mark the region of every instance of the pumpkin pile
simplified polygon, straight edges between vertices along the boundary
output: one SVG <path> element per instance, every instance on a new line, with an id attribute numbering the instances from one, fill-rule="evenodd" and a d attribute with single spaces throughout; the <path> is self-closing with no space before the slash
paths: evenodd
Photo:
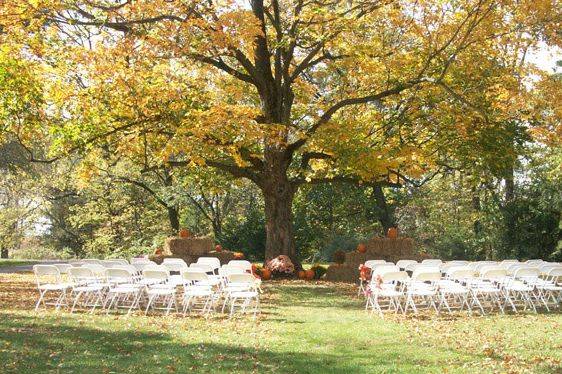
<path id="1" fill-rule="evenodd" d="M 301 279 L 305 280 L 320 279 L 325 274 L 327 270 L 326 267 L 319 265 L 315 265 L 310 268 L 311 269 L 306 270 L 302 270 L 298 272 L 298 278 Z"/>

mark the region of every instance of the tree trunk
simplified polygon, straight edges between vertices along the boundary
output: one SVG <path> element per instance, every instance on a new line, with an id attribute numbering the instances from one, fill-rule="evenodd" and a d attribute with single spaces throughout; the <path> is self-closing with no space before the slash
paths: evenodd
<path id="1" fill-rule="evenodd" d="M 390 227 L 396 227 L 396 223 L 392 208 L 388 204 L 385 197 L 383 189 L 380 185 L 374 185 L 373 188 L 373 196 L 375 199 L 377 209 L 377 213 L 378 219 L 381 224 L 383 228 L 383 235 L 385 237 Z"/>
<path id="2" fill-rule="evenodd" d="M 178 233 L 180 229 L 179 216 L 179 212 L 177 208 L 172 206 L 168 206 L 167 209 L 170 227 L 173 234 L 174 235 L 178 235 Z"/>
<path id="3" fill-rule="evenodd" d="M 8 249 L 6 247 L 2 246 L 0 249 L 0 258 L 2 258 L 7 259 L 9 254 Z"/>
<path id="4" fill-rule="evenodd" d="M 295 265 L 299 268 L 294 238 L 292 204 L 296 189 L 288 180 L 287 176 L 281 174 L 271 178 L 270 177 L 262 189 L 265 203 L 266 248 L 265 255 L 266 261 L 271 259 L 280 255 L 285 255 L 289 256 Z"/>

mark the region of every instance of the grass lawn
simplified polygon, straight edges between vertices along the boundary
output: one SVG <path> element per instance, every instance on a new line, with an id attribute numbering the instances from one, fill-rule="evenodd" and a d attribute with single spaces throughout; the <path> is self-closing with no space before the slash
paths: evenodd
<path id="1" fill-rule="evenodd" d="M 37 261 L 29 260 L 25 260 L 7 259 L 0 259 L 0 267 L 15 266 L 29 265 L 37 263 Z"/>
<path id="2" fill-rule="evenodd" d="M 51 372 L 74 373 L 140 373 L 229 372 L 313 373 L 450 372 L 465 373 L 506 372 L 562 373 L 562 314 L 533 314 L 480 316 L 470 317 L 463 313 L 438 317 L 432 313 L 406 317 L 389 315 L 384 320 L 364 313 L 362 300 L 356 297 L 353 286 L 299 281 L 266 282 L 262 299 L 262 314 L 257 320 L 247 317 L 230 320 L 218 316 L 207 319 L 195 317 L 129 316 L 73 314 L 52 311 L 35 313 L 31 310 L 35 299 L 31 274 L 0 274 L 0 373 L 40 373 Z"/>

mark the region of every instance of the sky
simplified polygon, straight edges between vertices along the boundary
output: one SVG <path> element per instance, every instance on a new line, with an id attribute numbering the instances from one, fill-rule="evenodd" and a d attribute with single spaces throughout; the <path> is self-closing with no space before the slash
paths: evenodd
<path id="1" fill-rule="evenodd" d="M 532 51 L 528 54 L 528 61 L 533 63 L 543 70 L 550 72 L 552 72 L 555 67 L 557 61 L 562 60 L 562 49 L 555 47 L 549 47 L 545 44 L 541 43 L 537 49 Z"/>

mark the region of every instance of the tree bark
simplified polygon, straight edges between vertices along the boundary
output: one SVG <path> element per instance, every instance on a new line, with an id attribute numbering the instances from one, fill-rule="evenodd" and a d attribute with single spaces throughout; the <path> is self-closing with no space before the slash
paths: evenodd
<path id="1" fill-rule="evenodd" d="M 265 205 L 266 246 L 265 257 L 266 261 L 271 259 L 280 255 L 288 255 L 297 267 L 298 263 L 294 236 L 292 208 L 293 199 L 296 189 L 288 180 L 286 173 L 277 173 L 270 176 L 262 189 Z"/>
<path id="2" fill-rule="evenodd" d="M 381 224 L 383 228 L 383 236 L 387 236 L 386 235 L 388 231 L 391 227 L 396 227 L 396 223 L 394 215 L 392 209 L 388 204 L 382 188 L 380 185 L 373 185 L 373 196 L 376 202 L 378 219 Z"/>
<path id="3" fill-rule="evenodd" d="M 9 253 L 7 248 L 2 246 L 0 249 L 0 258 L 8 259 L 7 258 L 9 257 Z"/>
<path id="4" fill-rule="evenodd" d="M 167 206 L 167 210 L 169 221 L 170 227 L 173 235 L 178 235 L 179 229 L 180 231 L 179 213 L 178 208 L 173 206 Z"/>

